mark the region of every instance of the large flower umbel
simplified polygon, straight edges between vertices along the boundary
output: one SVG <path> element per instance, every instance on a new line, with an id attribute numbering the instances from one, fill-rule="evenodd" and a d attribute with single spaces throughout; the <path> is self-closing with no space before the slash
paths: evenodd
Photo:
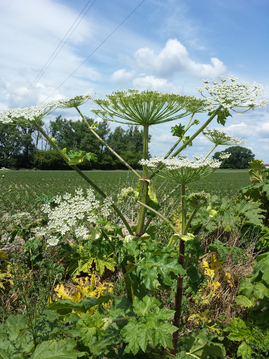
<path id="1" fill-rule="evenodd" d="M 53 112 L 58 108 L 67 108 L 78 107 L 82 105 L 88 101 L 92 97 L 88 95 L 78 95 L 71 98 L 55 100 L 44 104 L 29 107 L 21 109 L 21 108 L 10 109 L 0 112 L 0 122 L 8 124 L 14 122 L 29 123 L 33 123 L 39 121 Z"/>
<path id="2" fill-rule="evenodd" d="M 234 137 L 230 135 L 228 135 L 225 131 L 213 128 L 214 129 L 211 129 L 208 127 L 207 126 L 205 130 L 203 130 L 203 135 L 210 141 L 216 145 L 242 145 L 246 143 L 246 141 L 238 137 Z"/>
<path id="3" fill-rule="evenodd" d="M 197 88 L 197 89 L 207 101 L 209 106 L 212 111 L 221 105 L 224 109 L 231 109 L 236 112 L 244 112 L 259 106 L 266 106 L 267 102 L 261 99 L 258 103 L 256 100 L 257 97 L 261 96 L 262 92 L 263 86 L 255 82 L 252 87 L 249 83 L 241 83 L 237 82 L 237 78 L 230 76 L 230 81 L 232 82 L 227 82 L 228 78 L 221 77 L 221 84 L 216 81 L 203 80 L 204 84 L 204 88 Z M 210 97 L 205 97 L 207 96 L 203 93 L 207 91 Z M 244 108 L 244 110 L 240 110 L 240 108 Z"/>
<path id="4" fill-rule="evenodd" d="M 64 236 L 68 233 L 74 233 L 77 238 L 86 239 L 89 237 L 91 228 L 95 228 L 97 225 L 97 221 L 99 217 L 107 218 L 111 212 L 112 199 L 110 197 L 106 197 L 102 203 L 96 199 L 93 189 L 87 189 L 86 196 L 81 188 L 80 188 L 75 190 L 75 194 L 73 197 L 70 192 L 62 196 L 58 195 L 55 199 L 52 208 L 50 204 L 44 204 L 42 207 L 43 212 L 47 214 L 48 220 L 46 227 L 36 227 L 33 231 L 36 236 L 46 236 L 50 235 L 47 241 L 48 245 L 57 245 L 60 236 Z"/>
<path id="5" fill-rule="evenodd" d="M 154 91 L 147 91 L 130 90 L 126 91 L 118 91 L 114 92 L 110 95 L 107 95 L 107 99 L 98 99 L 94 101 L 100 106 L 101 109 L 91 110 L 102 119 L 131 125 L 129 124 L 141 125 L 145 127 L 170 121 L 176 120 L 194 113 L 203 112 L 207 106 L 207 102 L 202 99 L 198 99 L 194 97 L 177 95 L 178 94 L 164 94 Z"/>
<path id="6" fill-rule="evenodd" d="M 206 177 L 212 173 L 221 166 L 221 162 L 214 159 L 206 159 L 201 156 L 193 156 L 194 160 L 188 159 L 184 156 L 179 157 L 181 158 L 175 158 L 165 159 L 162 157 L 156 157 L 149 160 L 142 160 L 138 163 L 145 165 L 150 169 L 153 170 L 160 167 L 160 171 L 157 175 L 178 184 L 184 185 L 188 183 L 196 181 Z"/>

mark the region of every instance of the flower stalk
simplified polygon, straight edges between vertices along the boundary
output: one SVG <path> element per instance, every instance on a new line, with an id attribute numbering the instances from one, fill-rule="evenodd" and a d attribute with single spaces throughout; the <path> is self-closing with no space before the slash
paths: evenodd
<path id="1" fill-rule="evenodd" d="M 81 112 L 77 106 L 76 109 L 84 121 L 90 131 L 106 148 L 122 162 L 127 168 L 133 172 L 135 176 L 136 176 L 140 179 L 141 177 L 138 172 L 134 170 L 123 158 L 108 145 L 93 129 L 89 124 L 86 119 Z"/>
<path id="2" fill-rule="evenodd" d="M 143 177 L 142 182 L 141 199 L 141 203 L 143 204 L 147 204 L 148 198 L 148 187 L 149 183 L 148 178 L 148 170 L 146 165 L 143 165 Z M 146 211 L 146 207 L 142 205 L 141 204 L 139 215 L 136 232 L 136 236 L 140 237 L 143 234 L 144 226 Z M 144 132 L 143 153 L 143 159 L 147 160 L 148 158 L 148 137 L 149 135 L 148 130 L 148 126 L 144 126 Z"/>

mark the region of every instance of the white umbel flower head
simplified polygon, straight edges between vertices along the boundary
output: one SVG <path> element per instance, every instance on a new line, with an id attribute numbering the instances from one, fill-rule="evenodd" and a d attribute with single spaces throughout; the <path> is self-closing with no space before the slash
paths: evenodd
<path id="1" fill-rule="evenodd" d="M 249 83 L 241 83 L 237 82 L 237 78 L 230 76 L 230 82 L 226 82 L 229 80 L 221 76 L 221 84 L 214 80 L 214 81 L 203 80 L 204 84 L 204 88 L 196 88 L 201 93 L 203 97 L 207 99 L 208 104 L 210 110 L 214 110 L 221 105 L 223 108 L 230 109 L 236 112 L 244 112 L 250 109 L 260 106 L 266 106 L 268 101 L 260 100 L 260 102 L 256 102 L 256 98 L 261 96 L 262 92 L 263 86 L 258 84 L 255 81 L 252 87 Z M 211 97 L 207 97 L 205 94 L 206 91 Z M 237 111 L 241 108 L 245 109 L 242 111 Z"/>
<path id="2" fill-rule="evenodd" d="M 59 243 L 59 239 L 53 236 L 50 236 L 47 240 L 47 244 L 50 246 L 55 246 Z"/>
<path id="3" fill-rule="evenodd" d="M 226 159 L 228 159 L 231 155 L 231 153 L 224 153 L 224 152 L 220 154 L 219 158 L 223 160 Z"/>
<path id="4" fill-rule="evenodd" d="M 92 97 L 87 94 L 85 95 L 78 95 L 74 97 L 70 98 L 57 100 L 47 103 L 35 106 L 33 106 L 21 109 L 21 108 L 10 109 L 0 112 L 0 122 L 7 124 L 15 121 L 25 123 L 33 123 L 49 115 L 58 108 L 66 108 L 77 107 L 82 105 L 88 101 Z"/>
<path id="5" fill-rule="evenodd" d="M 221 162 L 214 159 L 205 158 L 201 156 L 196 155 L 194 160 L 188 159 L 184 156 L 177 158 L 164 159 L 163 157 L 156 157 L 149 160 L 143 160 L 139 161 L 140 164 L 145 165 L 150 169 L 155 169 L 159 166 L 161 169 L 158 175 L 162 177 L 178 184 L 185 184 L 196 181 L 203 178 L 208 176 L 221 166 Z"/>
<path id="6" fill-rule="evenodd" d="M 246 143 L 245 141 L 240 138 L 231 136 L 232 135 L 228 135 L 225 131 L 213 128 L 214 129 L 209 129 L 209 127 L 207 127 L 203 132 L 204 136 L 210 141 L 214 143 L 216 145 L 242 145 Z"/>
<path id="7" fill-rule="evenodd" d="M 75 190 L 75 195 L 67 193 L 62 196 L 60 195 L 55 198 L 54 202 L 55 206 L 51 207 L 47 204 L 42 206 L 43 212 L 47 214 L 48 218 L 48 222 L 46 227 L 38 227 L 32 230 L 38 236 L 49 236 L 48 245 L 52 245 L 53 241 L 51 235 L 56 234 L 63 237 L 69 233 L 74 233 L 76 237 L 84 240 L 89 238 L 90 234 L 90 228 L 97 225 L 97 221 L 99 217 L 107 217 L 111 212 L 111 206 L 113 202 L 111 197 L 106 197 L 102 204 L 99 200 L 96 200 L 94 192 L 92 189 L 87 189 L 86 195 L 81 187 Z"/>
<path id="8" fill-rule="evenodd" d="M 9 123 L 15 122 L 28 123 L 33 123 L 47 116 L 54 111 L 58 107 L 53 104 L 44 104 L 46 105 L 33 106 L 26 108 L 20 109 L 22 108 L 18 108 L 7 110 L 0 112 L 0 122 L 8 124 Z"/>

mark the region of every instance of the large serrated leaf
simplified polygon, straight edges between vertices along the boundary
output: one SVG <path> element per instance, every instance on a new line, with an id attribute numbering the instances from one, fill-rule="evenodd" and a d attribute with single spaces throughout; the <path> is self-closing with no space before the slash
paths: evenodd
<path id="1" fill-rule="evenodd" d="M 9 316 L 5 323 L 5 328 L 4 328 L 9 334 L 9 338 L 11 341 L 15 341 L 21 336 L 21 332 L 27 327 L 26 323 L 26 319 L 24 315 L 17 315 L 15 316 Z"/>
<path id="2" fill-rule="evenodd" d="M 75 348 L 77 344 L 75 340 L 68 338 L 66 338 L 66 339 L 58 341 L 54 340 L 44 342 L 38 345 L 30 359 L 75 359 L 83 356 L 87 353 L 77 351 Z"/>
<path id="3" fill-rule="evenodd" d="M 141 317 L 130 319 L 127 325 L 121 330 L 121 334 L 125 339 L 128 344 L 125 350 L 126 353 L 131 352 L 136 355 L 140 349 L 145 352 L 149 342 L 154 347 L 161 345 L 165 348 L 172 348 L 172 333 L 179 329 L 168 323 L 163 321 L 163 318 L 171 317 L 174 312 L 164 309 L 163 313 L 159 307 L 160 303 L 156 298 L 147 296 L 141 301 L 137 298 L 134 299 L 134 312 Z"/>
<path id="4" fill-rule="evenodd" d="M 125 349 L 126 354 L 127 353 L 131 352 L 135 355 L 137 354 L 140 348 L 139 342 L 138 339 L 140 337 L 141 333 L 139 326 L 136 320 L 137 319 L 130 319 L 125 327 L 121 330 L 121 334 L 125 340 L 126 343 L 128 343 Z M 143 341 L 143 336 L 142 339 Z"/>
<path id="5" fill-rule="evenodd" d="M 189 353 L 190 357 L 205 359 L 210 358 L 225 358 L 226 354 L 225 348 L 222 343 L 212 341 L 216 338 L 216 334 L 209 334 L 205 328 L 198 333 L 192 335 L 185 340 L 189 348 Z"/>
<path id="6" fill-rule="evenodd" d="M 22 352 L 30 350 L 33 344 L 31 337 L 27 329 L 26 319 L 24 315 L 18 315 L 14 316 L 9 316 L 5 322 L 0 327 L 0 359 L 5 358 L 17 359 L 24 358 L 18 354 L 14 354 L 14 352 L 19 353 L 15 349 L 13 343 L 16 343 L 16 346 L 21 348 Z"/>
<path id="7" fill-rule="evenodd" d="M 100 276 L 102 276 L 104 274 L 105 268 L 107 268 L 113 272 L 115 270 L 115 266 L 116 264 L 113 258 L 106 257 L 102 258 L 104 259 L 96 258 L 94 260 L 96 264 L 96 270 L 99 275 Z"/>
<path id="8" fill-rule="evenodd" d="M 244 321 L 240 318 L 236 318 L 232 320 L 227 327 L 227 329 L 230 333 L 228 336 L 229 339 L 233 341 L 241 341 L 245 340 L 250 341 L 255 340 L 250 329 Z"/>
<path id="9" fill-rule="evenodd" d="M 240 295 L 238 296 L 237 296 L 236 300 L 235 300 L 237 304 L 247 308 L 250 308 L 255 306 L 255 299 L 254 301 L 249 299 L 245 296 Z"/>
<path id="10" fill-rule="evenodd" d="M 258 279 L 260 275 L 261 274 L 262 274 L 262 278 L 261 276 L 262 282 L 263 280 L 268 287 L 269 287 L 269 252 L 262 254 L 257 257 L 257 263 L 251 276 L 252 276 L 253 280 Z"/>
<path id="11" fill-rule="evenodd" d="M 102 338 L 108 335 L 107 334 L 103 327 L 104 327 L 104 322 L 99 312 L 95 312 L 94 315 L 86 314 L 82 314 L 81 318 L 76 325 L 76 329 L 80 332 L 82 340 L 85 346 L 89 347 L 91 352 L 95 355 L 100 354 L 103 347 Z"/>
<path id="12" fill-rule="evenodd" d="M 251 359 L 252 357 L 252 350 L 250 346 L 249 345 L 248 346 L 246 342 L 242 342 L 238 348 L 237 354 L 238 356 L 242 356 L 242 359 Z"/>
<path id="13" fill-rule="evenodd" d="M 160 304 L 160 302 L 154 297 L 145 296 L 142 301 L 140 300 L 136 297 L 134 299 L 133 305 L 134 309 L 133 309 L 135 313 L 139 316 L 145 316 L 150 310 L 150 309 L 154 308 Z"/>
<path id="14" fill-rule="evenodd" d="M 164 308 L 160 309 L 160 307 L 155 307 L 152 311 L 152 315 L 159 319 L 166 320 L 168 320 L 174 315 L 175 311 L 167 308 Z"/>
<path id="15" fill-rule="evenodd" d="M 0 354 L 0 359 L 25 359 L 25 356 L 22 354 L 14 354 L 14 352 L 10 349 L 1 349 Z"/>
<path id="16" fill-rule="evenodd" d="M 255 298 L 259 299 L 268 298 L 269 298 L 269 289 L 261 282 L 259 282 L 254 285 L 254 294 Z"/>
<path id="17" fill-rule="evenodd" d="M 177 330 L 178 330 L 178 328 L 168 323 L 158 323 L 157 327 L 151 329 L 151 339 L 154 347 L 155 347 L 160 344 L 165 348 L 173 348 L 172 340 L 172 336 L 171 334 Z"/>
<path id="18" fill-rule="evenodd" d="M 246 277 L 241 279 L 239 288 L 238 293 L 247 297 L 247 298 L 251 298 L 252 296 L 253 289 L 253 285 L 250 278 L 248 277 Z"/>
<path id="19" fill-rule="evenodd" d="M 145 259 L 138 264 L 137 269 L 137 273 L 141 275 L 141 279 L 147 288 L 151 289 L 160 285 L 159 281 L 159 277 L 165 285 L 172 286 L 172 279 L 171 275 L 183 275 L 186 273 L 182 266 L 178 262 L 177 258 L 172 258 L 167 254 L 162 254 L 153 257 L 151 253 L 146 253 Z"/>
<path id="20" fill-rule="evenodd" d="M 86 297 L 88 298 L 84 298 L 78 303 L 74 302 L 69 299 L 62 299 L 49 305 L 48 309 L 55 311 L 56 311 L 60 314 L 67 314 L 72 312 L 73 310 L 77 312 L 81 312 L 84 313 L 91 308 L 101 303 L 100 298 L 96 299 L 97 298 L 92 298 Z"/>

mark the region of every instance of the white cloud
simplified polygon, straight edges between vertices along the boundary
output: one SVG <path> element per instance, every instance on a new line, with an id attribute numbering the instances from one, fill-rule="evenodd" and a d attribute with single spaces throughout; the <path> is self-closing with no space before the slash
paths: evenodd
<path id="1" fill-rule="evenodd" d="M 128 72 L 125 68 L 123 69 L 121 69 L 114 72 L 111 77 L 112 81 L 118 82 L 119 83 L 123 83 L 131 81 L 134 77 L 135 76 L 135 72 L 133 71 Z"/>
<path id="2" fill-rule="evenodd" d="M 160 76 L 171 76 L 178 72 L 187 72 L 197 77 L 202 78 L 206 77 L 209 78 L 214 78 L 224 74 L 227 69 L 223 62 L 216 58 L 211 58 L 211 64 L 205 64 L 197 63 L 190 58 L 186 48 L 176 39 L 169 39 L 165 46 L 158 55 L 150 48 L 141 48 L 133 55 L 138 68 L 152 72 Z"/>
<path id="3" fill-rule="evenodd" d="M 257 133 L 260 137 L 265 138 L 263 137 L 267 138 L 269 135 L 269 122 L 268 122 L 261 124 L 257 129 Z"/>
<path id="4" fill-rule="evenodd" d="M 1 26 L 5 35 L 0 38 L 0 48 L 3 49 L 0 59 L 1 74 L 0 85 L 1 96 L 6 100 L 8 107 L 35 105 L 43 101 L 81 64 L 84 59 L 78 50 L 91 40 L 92 34 L 90 22 L 85 20 L 81 22 L 49 67 L 23 102 L 18 103 L 47 63 L 51 60 L 51 56 L 77 17 L 79 13 L 64 5 L 52 0 L 14 0 L 7 2 L 0 2 L 0 18 Z M 91 85 L 88 81 L 97 81 L 100 77 L 99 72 L 84 63 L 75 74 L 76 80 L 71 87 L 67 85 L 62 86 L 59 92 L 58 89 L 49 100 L 62 97 L 61 92 L 72 97 L 75 93 L 85 93 Z M 78 83 L 83 86 L 78 89 Z"/>
<path id="5" fill-rule="evenodd" d="M 178 92 L 179 88 L 178 88 L 172 84 L 174 83 L 170 83 L 165 79 L 163 79 L 157 78 L 153 76 L 140 76 L 142 77 L 138 77 L 133 80 L 133 86 L 138 89 L 141 90 L 152 90 L 162 92 L 170 92 L 168 93 L 174 92 Z"/>

